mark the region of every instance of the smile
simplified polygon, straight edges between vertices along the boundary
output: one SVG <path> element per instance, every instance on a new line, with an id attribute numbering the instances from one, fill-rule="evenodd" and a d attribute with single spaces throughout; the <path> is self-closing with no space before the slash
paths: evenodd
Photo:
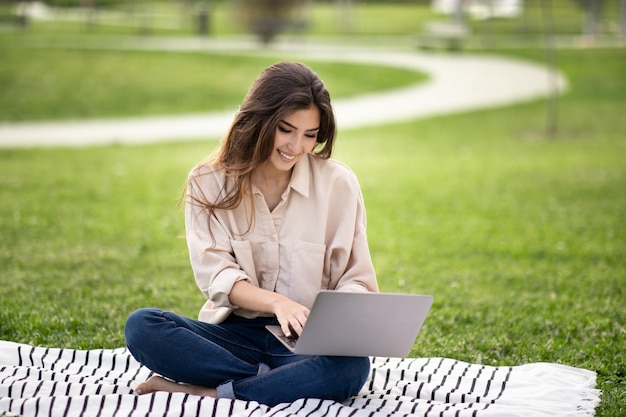
<path id="1" fill-rule="evenodd" d="M 280 156 L 284 159 L 288 161 L 292 161 L 295 160 L 296 156 L 295 155 L 291 156 L 286 154 L 279 150 L 277 150 Z"/>

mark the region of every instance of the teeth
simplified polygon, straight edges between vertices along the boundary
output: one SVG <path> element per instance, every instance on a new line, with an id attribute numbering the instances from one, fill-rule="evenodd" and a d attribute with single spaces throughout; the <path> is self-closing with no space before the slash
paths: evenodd
<path id="1" fill-rule="evenodd" d="M 279 150 L 278 151 L 282 157 L 284 157 L 286 159 L 291 160 L 295 159 L 295 156 L 290 156 L 284 153 Z"/>

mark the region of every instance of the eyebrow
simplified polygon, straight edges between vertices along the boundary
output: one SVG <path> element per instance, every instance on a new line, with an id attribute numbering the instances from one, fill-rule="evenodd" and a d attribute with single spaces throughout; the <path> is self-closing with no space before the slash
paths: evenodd
<path id="1" fill-rule="evenodd" d="M 298 130 L 299 129 L 295 126 L 286 121 L 281 119 L 280 122 L 281 122 L 292 128 L 296 130 Z M 319 126 L 315 128 L 308 129 L 305 131 L 317 131 L 321 128 Z"/>

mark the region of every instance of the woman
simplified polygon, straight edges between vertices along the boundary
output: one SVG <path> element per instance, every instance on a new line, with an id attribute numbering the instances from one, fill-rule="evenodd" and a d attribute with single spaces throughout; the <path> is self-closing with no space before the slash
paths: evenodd
<path id="1" fill-rule="evenodd" d="M 335 121 L 328 92 L 323 83 L 311 69 L 300 63 L 280 62 L 264 70 L 250 89 L 218 151 L 206 162 L 196 167 L 188 178 L 185 205 L 186 232 L 191 264 L 198 286 L 207 298 L 197 321 L 157 309 L 140 309 L 128 318 L 125 331 L 128 348 L 137 360 L 158 374 L 134 389 L 139 394 L 161 391 L 181 391 L 220 398 L 251 400 L 270 405 L 308 397 L 342 401 L 357 394 L 369 375 L 369 358 L 294 355 L 264 328 L 269 324 L 279 324 L 286 335 L 301 334 L 315 296 L 321 288 L 340 291 L 377 292 L 378 287 L 367 243 L 363 199 L 356 177 L 345 165 L 330 159 L 335 137 Z"/>

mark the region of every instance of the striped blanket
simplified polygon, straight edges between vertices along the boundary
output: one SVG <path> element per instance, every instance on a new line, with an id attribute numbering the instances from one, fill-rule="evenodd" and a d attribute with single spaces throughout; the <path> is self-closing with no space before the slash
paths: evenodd
<path id="1" fill-rule="evenodd" d="M 132 387 L 149 377 L 152 372 L 138 364 L 124 348 L 109 350 L 76 350 L 39 347 L 0 341 L 0 415 L 11 416 L 223 416 L 291 416 L 374 417 L 411 415 L 424 416 L 478 416 L 592 416 L 600 394 L 595 388 L 595 372 L 554 364 L 538 363 L 512 367 L 494 367 L 441 358 L 373 358 L 370 378 L 357 396 L 343 403 L 314 399 L 305 399 L 272 407 L 253 402 L 193 396 L 181 393 L 157 393 L 140 396 L 133 394 Z"/>

